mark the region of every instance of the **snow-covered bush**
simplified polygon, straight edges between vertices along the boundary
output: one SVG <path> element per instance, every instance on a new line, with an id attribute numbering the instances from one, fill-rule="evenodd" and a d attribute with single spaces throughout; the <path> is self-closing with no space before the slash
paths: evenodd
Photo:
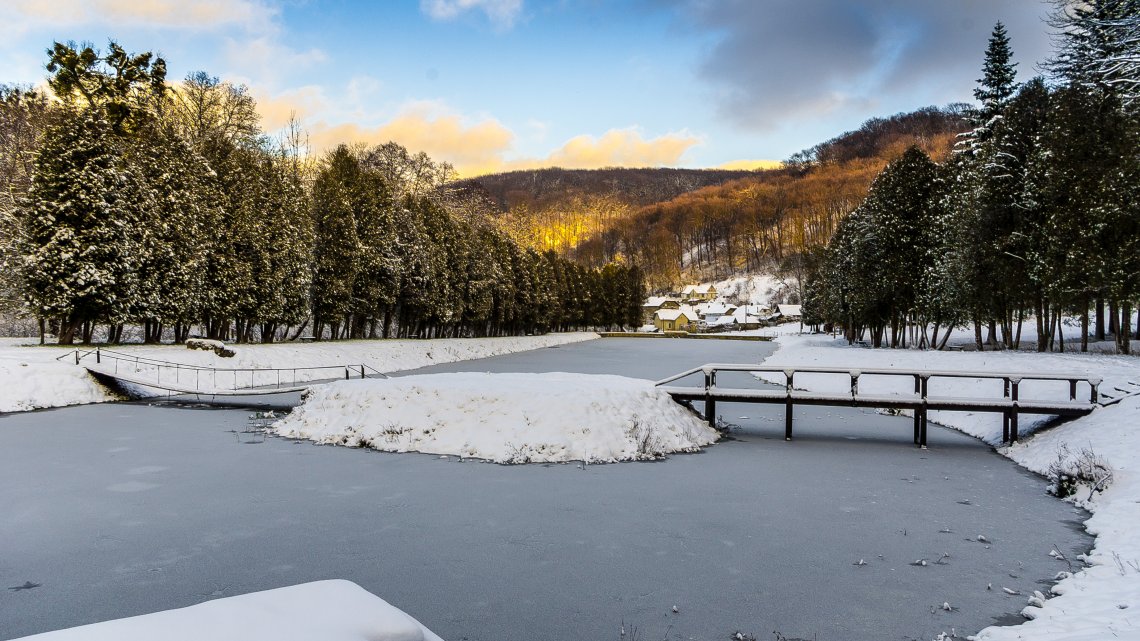
<path id="1" fill-rule="evenodd" d="M 217 340 L 196 338 L 192 338 L 187 340 L 185 344 L 188 349 L 212 351 L 220 357 L 229 358 L 236 355 L 236 351 L 222 342 Z"/>
<path id="2" fill-rule="evenodd" d="M 1094 493 L 1103 491 L 1112 481 L 1113 473 L 1111 466 L 1105 459 L 1095 454 L 1091 449 L 1083 448 L 1074 455 L 1066 444 L 1062 443 L 1058 448 L 1057 459 L 1049 465 L 1047 476 L 1050 481 L 1049 492 L 1057 497 L 1068 497 L 1074 495 L 1081 486 L 1089 487 L 1089 495 L 1086 500 L 1091 499 Z"/>

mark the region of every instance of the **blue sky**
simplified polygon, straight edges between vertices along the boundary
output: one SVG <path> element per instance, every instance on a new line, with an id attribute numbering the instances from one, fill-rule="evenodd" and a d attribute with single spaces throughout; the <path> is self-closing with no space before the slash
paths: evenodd
<path id="1" fill-rule="evenodd" d="M 167 59 L 172 80 L 198 69 L 251 88 L 270 130 L 296 112 L 318 152 L 340 142 L 380 142 L 391 139 L 456 165 L 463 174 L 550 165 L 593 167 L 612 165 L 710 167 L 755 160 L 777 160 L 859 125 L 863 120 L 929 105 L 970 100 L 989 32 L 997 19 L 1007 23 L 1023 80 L 1034 74 L 1051 47 L 1044 19 L 1050 5 L 1034 0 L 553 0 L 423 0 L 362 2 L 338 0 L 7 0 L 0 5 L 0 83 L 40 83 L 46 50 L 54 40 L 104 44 L 113 38 L 130 51 L 157 51 Z"/>

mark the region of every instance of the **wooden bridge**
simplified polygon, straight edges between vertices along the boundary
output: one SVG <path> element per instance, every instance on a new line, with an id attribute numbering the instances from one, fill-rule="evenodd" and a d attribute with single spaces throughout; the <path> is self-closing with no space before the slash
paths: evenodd
<path id="1" fill-rule="evenodd" d="M 1102 379 L 1079 374 L 1000 373 L 957 371 L 878 369 L 853 369 L 810 367 L 785 367 L 742 364 L 707 364 L 662 380 L 656 384 L 679 402 L 691 405 L 695 401 L 703 401 L 703 413 L 709 424 L 716 426 L 716 402 L 783 404 L 785 408 L 785 439 L 792 440 L 794 405 L 844 406 L 883 409 L 904 409 L 913 411 L 914 444 L 926 447 L 928 412 L 932 410 L 1001 413 L 1003 421 L 1003 442 L 1013 443 L 1018 440 L 1018 421 L 1020 413 L 1072 417 L 1087 415 L 1100 406 L 1098 389 Z M 994 382 L 994 396 L 958 397 L 937 394 L 937 381 L 947 379 L 971 379 Z M 725 372 L 738 372 L 775 375 L 784 377 L 784 387 L 725 387 L 717 384 L 717 374 Z M 904 378 L 913 383 L 913 394 L 868 394 L 860 392 L 859 381 L 868 377 Z M 844 388 L 849 382 L 849 390 L 844 393 L 813 392 L 795 388 L 797 375 L 842 377 Z M 1057 399 L 1023 398 L 1020 387 L 1024 381 L 1067 382 L 1067 398 Z M 697 374 L 703 374 L 703 386 L 679 386 L 670 384 Z M 1078 400 L 1078 390 L 1087 394 L 1088 401 Z M 1002 397 L 995 396 L 999 380 L 1002 385 Z"/>
<path id="2" fill-rule="evenodd" d="M 169 395 L 222 396 L 258 396 L 299 392 L 318 384 L 355 378 L 389 378 L 386 374 L 364 364 L 285 368 L 224 368 L 192 365 L 154 359 L 122 352 L 98 348 L 90 351 L 75 350 L 75 361 L 103 383 L 130 392 L 131 386 L 145 388 Z"/>

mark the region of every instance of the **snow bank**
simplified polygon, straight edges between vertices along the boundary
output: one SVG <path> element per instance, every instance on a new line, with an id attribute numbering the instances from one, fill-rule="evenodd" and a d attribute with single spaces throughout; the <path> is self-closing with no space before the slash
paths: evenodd
<path id="1" fill-rule="evenodd" d="M 646 380 L 621 377 L 562 373 L 528 374 L 455 373 L 339 382 L 311 389 L 302 405 L 273 426 L 276 433 L 286 437 L 310 439 L 320 443 L 365 447 L 392 452 L 419 452 L 477 458 L 503 463 L 586 461 L 609 462 L 657 458 L 671 452 L 692 452 L 717 440 L 719 434 Z"/>
<path id="2" fill-rule="evenodd" d="M 987 628 L 974 637 L 978 641 L 1047 640 L 1058 641 L 1100 641 L 1104 639 L 1140 639 L 1140 534 L 1140 410 L 1140 394 L 1038 434 L 997 451 L 1037 474 L 1046 474 L 1063 446 L 1076 453 L 1086 449 L 1107 461 L 1113 471 L 1113 483 L 1099 495 L 1084 487 L 1073 498 L 1093 513 L 1085 528 L 1097 537 L 1095 547 L 1085 560 L 1072 559 L 1074 573 L 1057 583 L 1043 602 L 1027 604 L 1022 613 L 1029 621 L 1021 625 Z M 1043 354 L 1020 352 L 946 352 L 853 348 L 841 340 L 818 336 L 784 336 L 778 339 L 781 348 L 764 364 L 856 368 L 884 368 L 888 367 L 983 371 L 1077 372 L 1103 377 L 1102 390 L 1116 397 L 1140 390 L 1140 358 L 1087 354 Z M 931 420 L 965 431 L 991 443 L 1001 442 L 1001 420 L 999 414 L 931 413 Z M 829 391 L 847 391 L 847 380 L 796 375 L 796 386 Z M 978 382 L 938 379 L 930 384 L 932 393 L 979 393 Z M 860 391 L 875 393 L 913 392 L 913 387 L 902 391 L 884 382 L 860 378 Z M 1023 415 L 1022 429 L 1033 430 L 1041 423 Z M 1033 389 L 1028 381 L 1022 389 Z"/>
<path id="3" fill-rule="evenodd" d="M 209 351 L 188 350 L 183 345 L 115 346 L 114 351 L 155 359 L 191 365 L 226 368 L 293 368 L 353 364 L 364 364 L 382 372 L 402 371 L 437 364 L 488 357 L 595 339 L 598 335 L 591 333 L 560 333 L 537 336 L 467 339 L 341 341 L 325 343 L 285 343 L 266 345 L 242 345 L 233 358 L 222 358 Z M 87 374 L 83 368 L 75 366 L 71 350 L 59 347 L 30 345 L 28 339 L 0 339 L 0 412 L 24 411 L 32 409 L 108 401 L 116 398 Z M 314 373 L 317 377 L 329 375 L 326 371 Z M 303 379 L 306 372 L 298 372 L 298 378 Z"/>
<path id="4" fill-rule="evenodd" d="M 193 606 L 25 637 L 22 641 L 196 641 L 440 641 L 439 637 L 408 615 L 353 583 L 342 580 L 326 580 L 209 601 Z"/>

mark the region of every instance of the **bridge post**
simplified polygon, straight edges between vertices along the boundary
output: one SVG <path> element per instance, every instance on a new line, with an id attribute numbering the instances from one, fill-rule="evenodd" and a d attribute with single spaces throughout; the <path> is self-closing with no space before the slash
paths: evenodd
<path id="1" fill-rule="evenodd" d="M 1010 410 L 1004 410 L 1002 416 L 1002 421 L 1003 433 L 1002 442 L 1005 443 L 1009 442 L 1010 438 L 1009 434 L 1010 428 Z M 1010 399 L 1010 381 L 1008 377 L 1003 377 L 1003 398 Z"/>
<path id="2" fill-rule="evenodd" d="M 794 370 L 785 370 L 786 382 L 785 419 L 785 440 L 788 441 L 792 440 L 793 426 L 793 406 L 792 391 L 794 374 Z"/>
<path id="3" fill-rule="evenodd" d="M 705 372 L 705 417 L 708 423 L 712 427 L 716 428 L 716 410 L 715 399 L 712 398 L 711 393 L 712 389 L 715 385 L 715 370 L 710 370 Z"/>
<path id="4" fill-rule="evenodd" d="M 917 407 L 914 411 L 913 422 L 913 444 L 918 445 L 920 441 L 921 423 L 921 409 Z M 916 374 L 914 376 L 914 390 L 915 394 L 921 394 L 921 389 L 920 376 Z"/>
<path id="5" fill-rule="evenodd" d="M 925 375 L 921 377 L 921 410 L 920 408 L 921 417 L 919 443 L 918 444 L 921 448 L 925 449 L 927 445 L 927 437 L 928 409 L 927 404 L 929 376 Z"/>
<path id="6" fill-rule="evenodd" d="M 1012 407 L 1010 410 L 1010 416 L 1009 443 L 1012 445 L 1018 441 L 1018 390 L 1020 379 L 1011 379 L 1011 395 Z"/>

